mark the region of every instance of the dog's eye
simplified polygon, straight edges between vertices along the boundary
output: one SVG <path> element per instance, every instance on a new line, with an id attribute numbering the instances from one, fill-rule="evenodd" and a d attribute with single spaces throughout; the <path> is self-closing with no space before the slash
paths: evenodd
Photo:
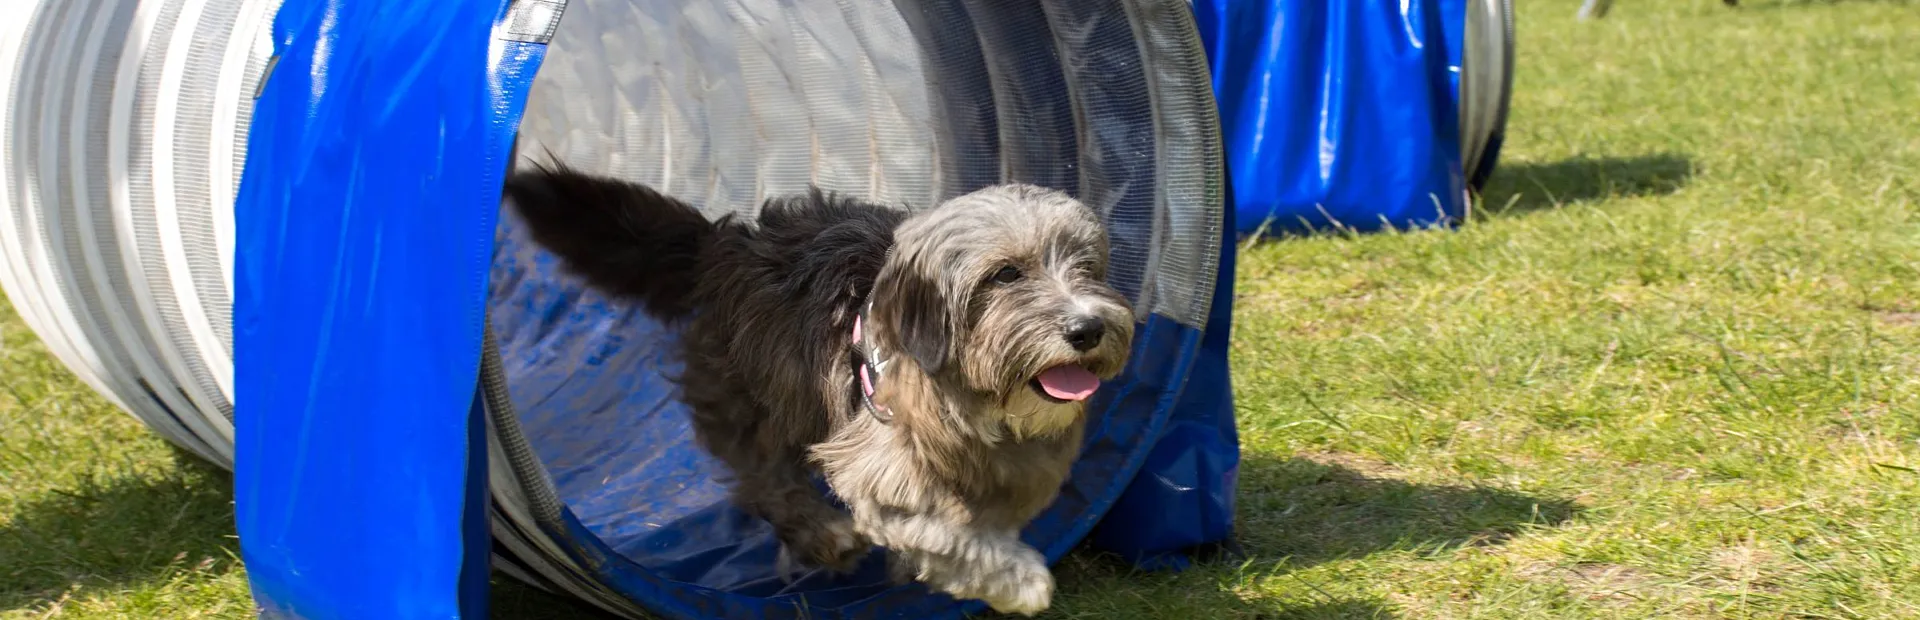
<path id="1" fill-rule="evenodd" d="M 1012 266 L 1004 266 L 993 274 L 992 281 L 1003 284 L 1011 283 L 1020 280 L 1023 275 L 1019 268 Z"/>

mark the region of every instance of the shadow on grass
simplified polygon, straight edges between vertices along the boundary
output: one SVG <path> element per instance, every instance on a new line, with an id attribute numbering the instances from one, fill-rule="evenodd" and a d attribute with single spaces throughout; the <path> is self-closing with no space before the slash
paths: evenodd
<path id="1" fill-rule="evenodd" d="M 1673 193 L 1685 185 L 1692 175 L 1693 165 L 1687 156 L 1671 153 L 1627 157 L 1578 157 L 1547 163 L 1500 163 L 1482 192 L 1482 202 L 1491 213 L 1516 213 L 1575 203 L 1623 197 L 1659 195 Z"/>
<path id="2" fill-rule="evenodd" d="M 1459 548 L 1498 545 L 1531 528 L 1550 527 L 1569 521 L 1581 508 L 1573 502 L 1484 487 L 1415 484 L 1393 479 L 1388 466 L 1342 457 L 1267 459 L 1248 454 L 1242 464 L 1238 523 L 1239 553 L 1202 562 L 1192 570 L 1176 573 L 1141 573 L 1114 556 L 1082 552 L 1062 564 L 1063 595 L 1073 616 L 1126 618 L 1175 617 L 1275 620 L 1283 618 L 1393 618 L 1392 606 L 1353 591 L 1380 584 L 1316 583 L 1298 571 L 1329 562 L 1357 560 L 1384 553 L 1436 554 Z"/>
<path id="3" fill-rule="evenodd" d="M 174 456 L 180 467 L 159 478 L 86 479 L 72 488 L 54 490 L 46 496 L 18 508 L 10 522 L 0 528 L 0 609 L 22 609 L 53 602 L 74 585 L 126 585 L 165 579 L 182 571 L 205 571 L 232 565 L 239 554 L 234 532 L 230 474 L 196 458 L 179 453 Z"/>
<path id="4" fill-rule="evenodd" d="M 74 487 L 56 490 L 40 500 L 20 507 L 10 522 L 0 527 L 0 612 L 39 608 L 54 603 L 76 585 L 92 588 L 126 586 L 163 581 L 188 571 L 224 572 L 241 556 L 235 532 L 231 474 L 183 451 L 174 450 L 178 467 L 165 477 L 83 481 Z M 556 619 L 611 618 L 585 603 L 543 592 L 498 574 L 493 578 L 492 617 L 514 619 Z"/>
<path id="5" fill-rule="evenodd" d="M 1516 214 L 1563 205 L 1625 197 L 1669 194 L 1679 190 L 1692 176 L 1693 166 L 1690 158 L 1673 152 L 1629 157 L 1576 157 L 1548 163 L 1500 163 L 1483 188 L 1473 218 L 1477 219 L 1489 214 Z M 1332 224 L 1298 222 L 1282 223 L 1276 222 L 1238 240 L 1244 248 L 1306 238 L 1355 234 L 1356 229 Z"/>
<path id="6" fill-rule="evenodd" d="M 1263 559 L 1294 568 L 1391 551 L 1436 551 L 1469 546 L 1496 545 L 1530 528 L 1555 526 L 1572 518 L 1580 508 L 1569 500 L 1537 497 L 1506 490 L 1483 487 L 1414 484 L 1386 477 L 1387 466 L 1359 464 L 1348 459 L 1321 457 L 1275 461 L 1252 458 L 1243 464 L 1239 529 L 1245 552 L 1257 562 Z"/>

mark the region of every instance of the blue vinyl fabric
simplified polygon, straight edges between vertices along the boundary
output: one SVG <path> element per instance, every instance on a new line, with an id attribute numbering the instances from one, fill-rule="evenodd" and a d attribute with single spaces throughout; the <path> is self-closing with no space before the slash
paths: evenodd
<path id="1" fill-rule="evenodd" d="M 1122 555 L 1143 568 L 1181 569 L 1189 565 L 1190 553 L 1211 545 L 1230 542 L 1235 530 L 1235 511 L 1240 455 L 1229 363 L 1229 354 L 1236 257 L 1234 209 L 1226 209 L 1221 229 L 1220 260 L 1207 325 L 1164 430 L 1160 432 L 1139 472 L 1090 536 L 1093 546 Z M 1234 187 L 1229 184 L 1225 202 L 1231 206 Z"/>
<path id="2" fill-rule="evenodd" d="M 236 519 L 255 599 L 267 618 L 485 618 L 489 552 L 484 490 L 484 425 L 475 404 L 482 316 L 501 181 L 508 158 L 518 93 L 496 90 L 488 63 L 491 27 L 503 9 L 497 0 L 397 3 L 362 0 L 286 0 L 272 28 L 277 62 L 254 111 L 246 171 L 235 206 L 237 233 L 234 316 L 237 420 Z"/>
<path id="3" fill-rule="evenodd" d="M 1195 0 L 1195 15 L 1208 51 L 1236 197 L 1233 206 L 1240 231 L 1325 229 L 1336 225 L 1361 231 L 1448 225 L 1464 214 L 1466 179 L 1461 168 L 1458 111 L 1458 84 L 1466 14 L 1466 0 L 1430 0 L 1325 2 L 1321 0 Z"/>

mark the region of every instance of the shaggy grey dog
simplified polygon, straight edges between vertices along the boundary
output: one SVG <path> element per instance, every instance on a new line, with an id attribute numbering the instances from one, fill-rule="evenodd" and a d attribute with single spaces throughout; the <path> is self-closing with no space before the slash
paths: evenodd
<path id="1" fill-rule="evenodd" d="M 756 223 L 726 217 L 712 223 L 690 206 L 640 185 L 549 166 L 515 174 L 505 189 L 535 238 L 592 287 L 636 301 L 663 320 L 684 321 L 684 374 L 677 380 L 700 443 L 733 471 L 735 504 L 770 523 L 782 544 L 783 576 L 800 564 L 837 571 L 851 570 L 874 543 L 887 548 L 896 580 L 916 579 L 959 598 L 982 599 L 1000 612 L 1032 615 L 1048 608 L 1055 584 L 1042 555 L 1019 539 L 1019 530 L 1053 501 L 1079 453 L 1087 398 L 1124 368 L 1135 323 L 1127 301 L 1107 285 L 1107 233 L 1091 208 L 1062 193 L 1029 185 L 991 186 L 917 213 L 820 192 L 767 200 Z M 852 513 L 840 511 L 808 481 L 817 472 Z"/>

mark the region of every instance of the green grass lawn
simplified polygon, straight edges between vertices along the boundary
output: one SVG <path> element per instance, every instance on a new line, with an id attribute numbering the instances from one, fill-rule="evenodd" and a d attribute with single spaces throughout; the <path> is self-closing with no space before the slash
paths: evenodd
<path id="1" fill-rule="evenodd" d="M 1113 559 L 1079 554 L 1061 564 L 1062 591 L 1052 618 L 1920 618 L 1920 146 L 1920 7 L 1900 2 L 1789 2 L 1754 0 L 1728 11 L 1716 0 L 1622 0 L 1604 22 L 1575 23 L 1576 0 L 1521 2 L 1518 79 L 1505 161 L 1469 225 L 1460 231 L 1275 239 L 1249 247 L 1241 260 L 1233 358 L 1244 451 L 1239 522 L 1248 557 L 1176 574 L 1134 574 Z M 0 308 L 0 618 L 245 618 L 251 606 L 233 532 L 229 478 L 176 453 L 84 387 L 48 357 L 14 315 Z M 581 609 L 526 588 L 502 584 L 494 598 L 501 618 L 578 618 Z"/>

